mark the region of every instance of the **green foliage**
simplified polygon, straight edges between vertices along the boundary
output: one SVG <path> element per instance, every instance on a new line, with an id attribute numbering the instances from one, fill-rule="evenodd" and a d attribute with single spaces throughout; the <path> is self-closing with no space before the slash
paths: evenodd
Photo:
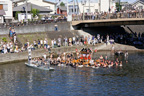
<path id="1" fill-rule="evenodd" d="M 64 6 L 66 5 L 62 2 L 61 1 L 60 6 Z"/>
<path id="2" fill-rule="evenodd" d="M 121 4 L 120 6 L 119 3 L 116 3 L 116 7 L 117 11 L 120 11 L 122 8 Z"/>
<path id="3" fill-rule="evenodd" d="M 15 17 L 16 21 L 18 18 L 18 14 L 22 12 L 18 11 L 15 13 Z"/>
<path id="4" fill-rule="evenodd" d="M 38 18 L 38 20 L 41 20 L 42 16 L 43 15 L 39 15 Z"/>
<path id="5" fill-rule="evenodd" d="M 7 41 L 6 37 L 4 37 L 2 38 L 3 42 L 7 42 Z"/>
<path id="6" fill-rule="evenodd" d="M 53 15 L 52 18 L 53 19 L 57 18 L 58 16 Z"/>
<path id="7" fill-rule="evenodd" d="M 37 9 L 31 9 L 31 12 L 33 15 L 34 18 L 37 14 L 38 17 L 39 10 Z"/>

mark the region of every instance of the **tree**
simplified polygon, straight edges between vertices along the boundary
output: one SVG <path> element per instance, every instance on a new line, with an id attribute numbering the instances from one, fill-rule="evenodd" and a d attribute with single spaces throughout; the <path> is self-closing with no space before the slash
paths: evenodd
<path id="1" fill-rule="evenodd" d="M 15 13 L 15 17 L 16 21 L 18 18 L 18 14 L 22 12 L 18 11 Z"/>
<path id="2" fill-rule="evenodd" d="M 122 8 L 122 6 L 118 3 L 116 3 L 116 7 L 117 11 L 120 11 Z"/>
<path id="3" fill-rule="evenodd" d="M 61 1 L 60 6 L 64 6 L 66 5 L 62 2 Z"/>
<path id="4" fill-rule="evenodd" d="M 38 16 L 39 10 L 37 9 L 31 9 L 31 12 L 33 15 L 34 18 L 37 14 Z"/>

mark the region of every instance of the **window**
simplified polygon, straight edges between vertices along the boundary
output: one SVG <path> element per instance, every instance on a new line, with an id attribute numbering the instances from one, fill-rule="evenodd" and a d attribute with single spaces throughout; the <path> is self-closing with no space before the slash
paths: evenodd
<path id="1" fill-rule="evenodd" d="M 98 12 L 98 9 L 95 9 L 95 12 Z"/>
<path id="2" fill-rule="evenodd" d="M 8 5 L 6 4 L 3 5 L 3 10 L 6 11 L 8 11 Z"/>
<path id="3" fill-rule="evenodd" d="M 50 9 L 50 6 L 46 6 L 44 7 Z"/>
<path id="4" fill-rule="evenodd" d="M 143 9 L 143 6 L 140 6 L 137 8 L 142 9 Z"/>
<path id="5" fill-rule="evenodd" d="M 89 9 L 86 9 L 87 14 L 89 11 Z"/>
<path id="6" fill-rule="evenodd" d="M 0 4 L 0 10 L 3 10 L 3 6 L 4 5 Z"/>

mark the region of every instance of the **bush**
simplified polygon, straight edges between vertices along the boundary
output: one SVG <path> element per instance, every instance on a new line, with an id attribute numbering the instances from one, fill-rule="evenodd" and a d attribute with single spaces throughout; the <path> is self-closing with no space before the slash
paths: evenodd
<path id="1" fill-rule="evenodd" d="M 34 18 L 37 14 L 38 17 L 39 10 L 37 9 L 32 9 L 31 12 L 33 15 Z"/>
<path id="2" fill-rule="evenodd" d="M 22 12 L 18 11 L 15 13 L 15 17 L 16 21 L 18 18 L 18 14 Z"/>
<path id="3" fill-rule="evenodd" d="M 7 41 L 6 37 L 4 37 L 2 38 L 3 42 L 7 42 Z"/>

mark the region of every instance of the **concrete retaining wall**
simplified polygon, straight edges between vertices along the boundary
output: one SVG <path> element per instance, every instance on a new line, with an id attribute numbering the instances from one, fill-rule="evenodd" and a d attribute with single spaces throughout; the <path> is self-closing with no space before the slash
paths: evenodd
<path id="1" fill-rule="evenodd" d="M 57 24 L 58 26 L 58 30 L 61 31 L 69 31 L 70 29 L 70 23 L 68 22 L 63 22 L 59 23 L 54 23 L 43 24 L 31 25 L 23 26 L 15 27 L 15 30 L 17 34 L 21 33 L 19 34 L 26 33 L 30 33 L 41 32 L 54 31 L 54 27 L 55 28 L 54 26 Z M 9 28 L 4 28 L 0 29 L 0 35 L 10 34 L 9 33 Z"/>

